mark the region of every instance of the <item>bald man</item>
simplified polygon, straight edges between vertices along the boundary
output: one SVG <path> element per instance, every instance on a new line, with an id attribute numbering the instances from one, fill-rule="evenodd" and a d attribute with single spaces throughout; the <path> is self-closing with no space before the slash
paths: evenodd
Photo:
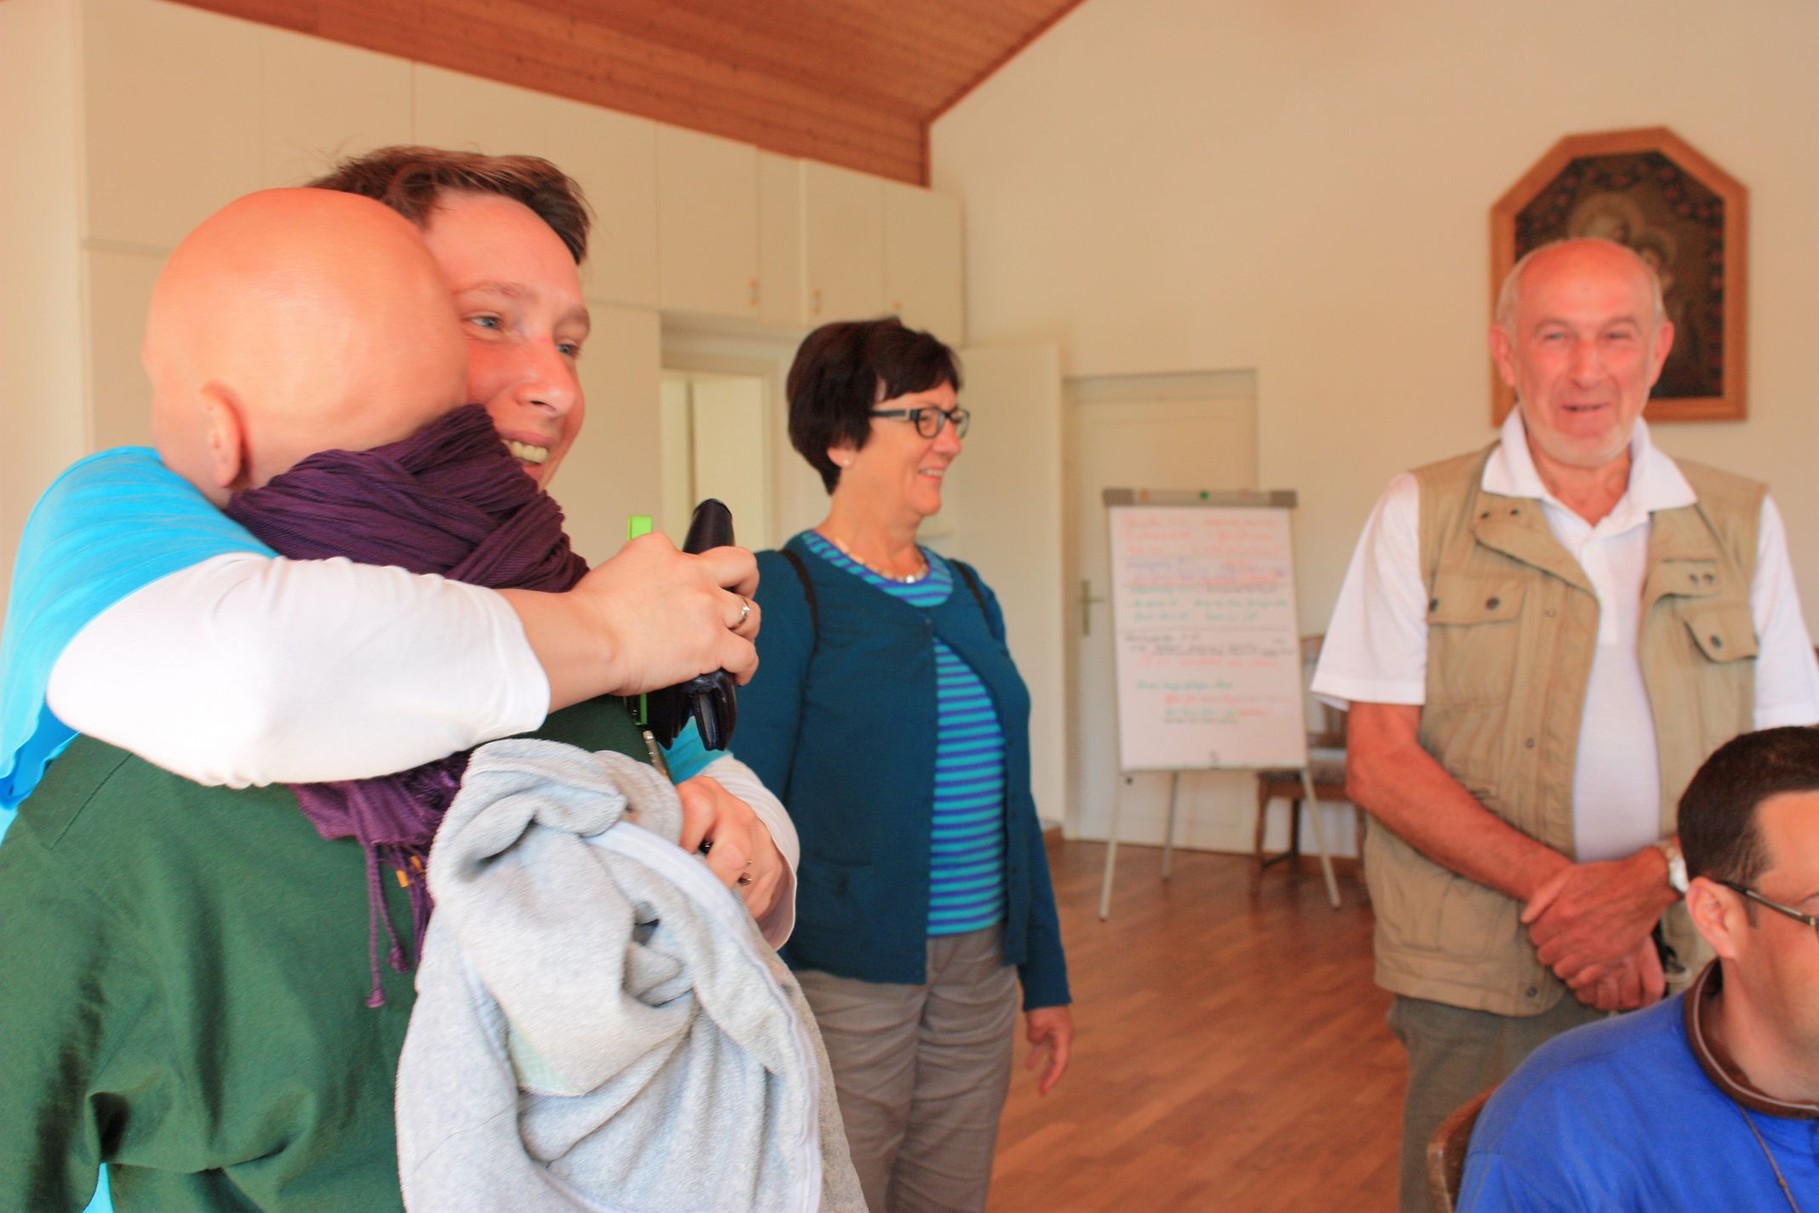
<path id="1" fill-rule="evenodd" d="M 200 787 L 95 740 L 80 737 L 50 769 L 0 849 L 0 1152 L 0 1209 L 80 1210 L 106 1161 L 117 1209 L 398 1209 L 392 1082 L 413 999 L 410 969 L 427 906 L 415 868 L 434 822 L 420 804 L 453 790 L 448 768 L 420 767 L 413 782 L 230 789 Z M 211 217 L 173 253 L 154 294 L 143 357 L 154 388 L 154 428 L 162 458 L 281 549 L 294 542 L 371 550 L 447 549 L 458 521 L 461 568 L 481 566 L 503 549 L 558 580 L 578 572 L 551 503 L 522 475 L 478 408 L 463 408 L 465 355 L 445 284 L 414 228 L 383 206 L 351 195 L 289 189 L 249 196 Z M 539 736 L 645 757 L 646 748 L 617 701 L 592 701 L 552 714 Z"/>
<path id="2" fill-rule="evenodd" d="M 426 246 L 407 220 L 367 199 L 315 190 L 281 189 L 250 195 L 216 212 L 179 245 L 156 282 L 141 356 L 153 389 L 152 430 L 161 458 L 220 506 L 234 492 L 261 485 L 313 452 L 335 448 L 362 450 L 400 440 L 465 401 L 465 354 L 452 302 Z"/>
<path id="3" fill-rule="evenodd" d="M 1675 834 L 1675 802 L 1702 758 L 1751 727 L 1819 722 L 1819 679 L 1791 574 L 1780 516 L 1760 483 L 1672 458 L 1653 446 L 1641 415 L 1674 339 L 1653 270 L 1629 247 L 1585 238 L 1544 246 L 1523 257 L 1505 281 L 1489 339 L 1493 362 L 1518 399 L 1495 444 L 1396 478 L 1366 525 L 1327 633 L 1314 692 L 1350 704 L 1348 791 L 1374 817 L 1364 856 L 1374 904 L 1376 980 L 1394 995 L 1388 1021 L 1410 1056 L 1400 1172 L 1402 1213 L 1428 1209 L 1423 1148 L 1449 1112 L 1504 1076 L 1541 1042 L 1580 1023 L 1659 1000 L 1667 982 L 1656 924 L 1683 966 L 1696 966 L 1698 941 L 1679 902 L 1687 884 Z"/>

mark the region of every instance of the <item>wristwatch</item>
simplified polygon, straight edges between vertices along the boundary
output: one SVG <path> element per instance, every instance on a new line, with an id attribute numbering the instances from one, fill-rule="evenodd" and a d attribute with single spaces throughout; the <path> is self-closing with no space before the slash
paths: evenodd
<path id="1" fill-rule="evenodd" d="M 1677 893 L 1684 895 L 1688 888 L 1688 877 L 1686 865 L 1677 838 L 1671 837 L 1654 843 L 1655 847 L 1660 850 L 1666 860 L 1668 883 Z"/>

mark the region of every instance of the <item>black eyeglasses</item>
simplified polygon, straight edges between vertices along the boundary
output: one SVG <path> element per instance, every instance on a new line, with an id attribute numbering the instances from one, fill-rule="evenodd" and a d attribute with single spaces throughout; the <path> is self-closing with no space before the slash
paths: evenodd
<path id="1" fill-rule="evenodd" d="M 965 438 L 970 422 L 970 411 L 964 408 L 956 408 L 950 411 L 931 406 L 902 409 L 872 409 L 868 415 L 872 417 L 906 419 L 913 422 L 919 435 L 926 439 L 935 439 L 950 420 L 954 424 L 957 437 Z"/>
<path id="2" fill-rule="evenodd" d="M 1728 880 L 1721 880 L 1717 882 L 1745 897 L 1767 908 L 1804 924 L 1815 931 L 1816 937 L 1819 937 L 1819 916 L 1805 914 L 1800 911 L 1769 899 L 1754 890 Z"/>

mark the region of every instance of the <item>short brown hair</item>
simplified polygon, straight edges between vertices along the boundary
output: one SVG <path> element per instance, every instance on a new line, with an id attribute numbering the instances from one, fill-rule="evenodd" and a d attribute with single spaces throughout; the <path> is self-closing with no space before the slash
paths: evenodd
<path id="1" fill-rule="evenodd" d="M 561 239 L 578 265 L 585 260 L 591 216 L 580 186 L 547 159 L 522 155 L 493 155 L 416 146 L 392 146 L 340 161 L 331 172 L 307 183 L 311 187 L 358 194 L 386 204 L 420 228 L 426 227 L 444 191 L 496 194 L 521 203 L 538 215 Z"/>
<path id="2" fill-rule="evenodd" d="M 951 349 L 927 332 L 911 329 L 894 316 L 872 320 L 829 323 L 813 331 L 802 342 L 787 377 L 786 392 L 789 402 L 788 431 L 794 448 L 817 470 L 831 495 L 841 471 L 827 455 L 828 447 L 844 443 L 863 448 L 871 434 L 870 410 L 884 400 L 949 384 L 957 391 L 963 386 L 959 360 Z"/>
<path id="3" fill-rule="evenodd" d="M 1819 728 L 1788 726 L 1743 734 L 1715 750 L 1693 777 L 1679 802 L 1677 833 L 1689 875 L 1750 886 L 1771 862 L 1757 827 L 1757 810 L 1763 802 L 1781 793 L 1819 791 Z"/>

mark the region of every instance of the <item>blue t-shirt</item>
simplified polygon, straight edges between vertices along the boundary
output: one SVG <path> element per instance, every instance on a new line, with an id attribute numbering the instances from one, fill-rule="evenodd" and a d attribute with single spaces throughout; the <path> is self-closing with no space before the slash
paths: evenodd
<path id="1" fill-rule="evenodd" d="M 165 466 L 150 448 L 117 448 L 94 454 L 74 464 L 49 486 L 29 516 L 20 541 L 4 628 L 0 635 L 0 838 L 51 760 L 67 746 L 75 734 L 46 704 L 48 680 L 57 658 L 86 624 L 128 595 L 168 575 L 220 555 L 244 551 L 272 557 L 275 552 L 221 512 L 191 484 Z M 678 783 L 699 773 L 712 760 L 692 725 L 665 752 L 673 778 Z"/>
<path id="2" fill-rule="evenodd" d="M 1802 1209 L 1819 1209 L 1819 1121 L 1749 1111 L 1714 1084 L 1697 1061 L 1687 1035 L 1684 994 L 1643 1010 L 1576 1029 L 1549 1041 L 1528 1058 L 1492 1096 L 1472 1133 L 1458 1206 L 1460 1213 L 1601 1213 L 1787 1209 L 1775 1175 L 1777 1166 Z"/>
<path id="3" fill-rule="evenodd" d="M 121 599 L 163 577 L 216 556 L 234 552 L 274 553 L 210 503 L 195 487 L 164 466 L 150 448 L 118 448 L 94 454 L 74 464 L 51 484 L 30 514 L 20 540 L 0 650 L 0 837 L 11 822 L 16 806 L 35 787 L 49 761 L 66 747 L 75 734 L 45 704 L 48 679 L 58 657 L 83 626 Z"/>
<path id="4" fill-rule="evenodd" d="M 938 636 L 932 638 L 936 667 L 936 741 L 931 832 L 928 935 L 943 936 L 981 930 L 1003 921 L 1005 914 L 1005 740 L 986 686 L 959 655 Z M 955 575 L 950 563 L 924 548 L 927 575 L 907 582 L 883 576 L 845 554 L 818 533 L 810 530 L 803 539 L 813 553 L 887 594 L 926 610 L 944 603 L 954 591 Z"/>

